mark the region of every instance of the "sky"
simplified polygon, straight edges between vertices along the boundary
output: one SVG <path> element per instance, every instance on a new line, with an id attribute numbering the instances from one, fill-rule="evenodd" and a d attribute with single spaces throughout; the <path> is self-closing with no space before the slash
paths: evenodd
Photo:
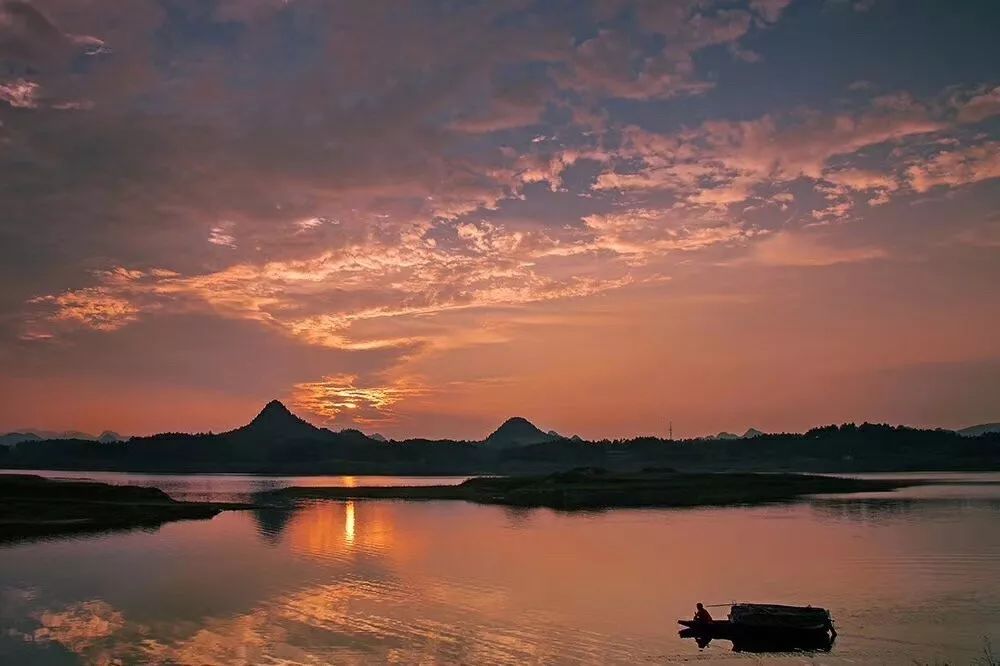
<path id="1" fill-rule="evenodd" d="M 671 421 L 675 437 L 747 429 L 794 431 L 825 423 L 873 421 L 953 428 L 1000 419 L 1000 48 L 1000 4 L 992 1 L 870 0 L 2 0 L 0 15 L 0 431 L 30 427 L 127 433 L 223 430 L 244 424 L 272 397 L 315 424 L 402 436 L 481 438 L 508 416 L 523 415 L 545 429 L 592 438 L 665 433 Z"/>

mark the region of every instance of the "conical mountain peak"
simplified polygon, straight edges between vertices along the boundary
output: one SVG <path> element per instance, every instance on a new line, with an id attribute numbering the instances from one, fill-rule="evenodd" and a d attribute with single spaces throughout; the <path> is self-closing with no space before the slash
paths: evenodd
<path id="1" fill-rule="evenodd" d="M 288 408 L 280 401 L 275 398 L 267 403 L 261 411 L 258 416 L 271 415 L 281 415 L 294 416 Z"/>
<path id="2" fill-rule="evenodd" d="M 279 400 L 269 401 L 253 420 L 247 425 L 232 432 L 245 436 L 262 436 L 274 439 L 314 438 L 323 436 L 326 432 L 312 425 L 295 415 Z"/>
<path id="3" fill-rule="evenodd" d="M 529 427 L 538 429 L 530 421 L 523 417 L 517 416 L 508 418 L 499 428 L 520 427 L 529 426 Z"/>
<path id="4" fill-rule="evenodd" d="M 500 448 L 528 445 L 560 439 L 558 435 L 544 432 L 525 418 L 517 416 L 508 419 L 496 430 L 486 438 L 485 443 L 490 446 Z"/>

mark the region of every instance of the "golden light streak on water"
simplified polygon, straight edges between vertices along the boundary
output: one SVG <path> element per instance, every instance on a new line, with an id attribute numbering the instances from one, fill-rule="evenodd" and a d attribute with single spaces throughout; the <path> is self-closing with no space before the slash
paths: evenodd
<path id="1" fill-rule="evenodd" d="M 350 546 L 354 544 L 355 536 L 355 505 L 353 501 L 348 501 L 346 505 L 344 531 L 346 543 Z"/>

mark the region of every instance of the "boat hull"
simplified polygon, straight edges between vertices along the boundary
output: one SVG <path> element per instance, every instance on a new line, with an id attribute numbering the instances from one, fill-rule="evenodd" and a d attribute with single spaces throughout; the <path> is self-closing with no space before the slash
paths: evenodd
<path id="1" fill-rule="evenodd" d="M 722 640 L 731 641 L 733 652 L 762 653 L 791 652 L 829 652 L 832 648 L 835 639 L 825 631 L 817 632 L 798 632 L 748 631 L 736 628 L 720 626 L 711 628 L 701 626 L 686 628 L 679 632 L 679 637 L 694 639 L 701 648 L 707 647 L 713 640 Z"/>
<path id="2" fill-rule="evenodd" d="M 801 627 L 768 627 L 743 625 L 726 620 L 715 620 L 708 622 L 681 619 L 676 622 L 687 630 L 695 633 L 710 634 L 720 637 L 727 635 L 773 635 L 777 636 L 818 635 L 828 635 L 828 626 L 820 625 Z"/>

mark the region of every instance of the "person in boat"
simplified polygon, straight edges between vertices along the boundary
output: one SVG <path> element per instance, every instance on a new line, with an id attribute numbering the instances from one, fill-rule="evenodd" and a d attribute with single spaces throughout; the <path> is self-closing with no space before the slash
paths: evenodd
<path id="1" fill-rule="evenodd" d="M 696 605 L 696 611 L 693 618 L 694 622 L 710 623 L 714 620 L 711 615 L 700 601 Z"/>

